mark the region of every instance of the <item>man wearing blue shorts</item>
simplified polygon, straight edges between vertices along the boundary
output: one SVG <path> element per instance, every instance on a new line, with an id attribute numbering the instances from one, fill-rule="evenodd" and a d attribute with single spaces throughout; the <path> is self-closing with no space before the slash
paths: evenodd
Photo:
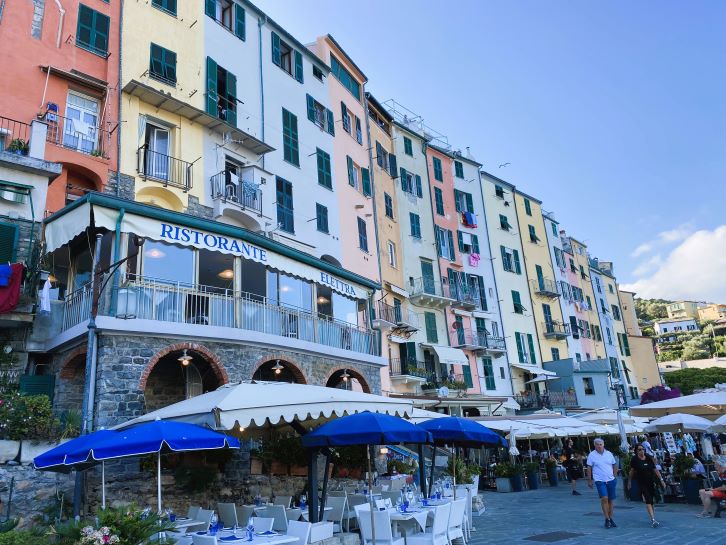
<path id="1" fill-rule="evenodd" d="M 605 528 L 615 528 L 616 525 L 613 520 L 614 501 L 616 497 L 616 486 L 617 464 L 613 454 L 605 449 L 604 441 L 599 437 L 594 440 L 595 449 L 587 456 L 587 469 L 588 487 L 592 488 L 594 483 L 600 498 L 601 508 L 605 518 Z"/>

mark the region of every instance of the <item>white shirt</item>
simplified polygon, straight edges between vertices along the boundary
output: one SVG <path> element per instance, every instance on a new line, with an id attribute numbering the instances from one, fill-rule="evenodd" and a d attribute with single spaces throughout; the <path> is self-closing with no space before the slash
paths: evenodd
<path id="1" fill-rule="evenodd" d="M 598 453 L 595 449 L 587 456 L 587 465 L 592 468 L 592 480 L 607 482 L 612 481 L 615 477 L 613 471 L 613 466 L 617 463 L 611 452 L 604 450 L 602 454 Z"/>
<path id="2" fill-rule="evenodd" d="M 650 456 L 654 456 L 654 452 L 650 444 L 647 440 L 646 440 L 642 442 L 642 446 L 644 447 L 645 453 L 649 455 Z"/>

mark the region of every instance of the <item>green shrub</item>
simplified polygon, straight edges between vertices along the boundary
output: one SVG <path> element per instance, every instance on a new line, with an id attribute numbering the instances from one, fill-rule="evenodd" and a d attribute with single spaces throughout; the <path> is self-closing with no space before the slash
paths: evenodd
<path id="1" fill-rule="evenodd" d="M 496 477 L 504 478 L 508 478 L 512 477 L 521 473 L 521 466 L 516 465 L 508 462 L 501 462 L 496 465 L 495 469 L 495 473 Z"/>
<path id="2" fill-rule="evenodd" d="M 119 536 L 119 545 L 136 545 L 150 542 L 150 538 L 161 532 L 173 529 L 175 525 L 152 512 L 145 514 L 133 505 L 119 508 L 108 508 L 98 512 L 98 527 L 108 526 L 112 533 Z"/>
<path id="3" fill-rule="evenodd" d="M 535 473 L 539 472 L 540 466 L 541 465 L 537 462 L 528 462 L 524 464 L 523 463 L 525 473 Z"/>
<path id="4" fill-rule="evenodd" d="M 34 532 L 28 531 L 13 531 L 0 534 L 0 545 L 43 545 L 48 543 L 48 539 L 44 537 L 36 535 Z"/>
<path id="5" fill-rule="evenodd" d="M 218 474 L 217 468 L 208 466 L 188 467 L 180 466 L 174 471 L 174 476 L 176 484 L 186 491 L 191 493 L 207 491 L 215 482 Z"/>
<path id="6" fill-rule="evenodd" d="M 53 415 L 50 399 L 46 395 L 30 396 L 22 396 L 18 391 L 4 393 L 0 398 L 0 438 L 12 440 L 52 440 L 57 437 L 59 424 Z"/>

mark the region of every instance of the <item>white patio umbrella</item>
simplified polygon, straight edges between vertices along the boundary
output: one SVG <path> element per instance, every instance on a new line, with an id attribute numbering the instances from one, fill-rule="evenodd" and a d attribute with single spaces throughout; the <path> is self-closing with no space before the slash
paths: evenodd
<path id="1" fill-rule="evenodd" d="M 449 415 L 445 414 L 418 408 L 413 408 L 413 409 L 408 420 L 413 423 L 416 424 L 427 421 L 431 419 L 436 418 L 448 417 Z"/>
<path id="2" fill-rule="evenodd" d="M 511 428 L 508 437 L 510 444 L 509 452 L 511 456 L 516 456 L 520 454 L 520 453 L 516 445 L 517 438 L 514 428 Z"/>
<path id="3" fill-rule="evenodd" d="M 726 413 L 724 415 L 718 418 L 712 423 L 713 425 L 710 431 L 716 433 L 721 433 L 726 432 Z"/>
<path id="4" fill-rule="evenodd" d="M 678 413 L 661 417 L 653 421 L 645 427 L 645 430 L 651 432 L 705 432 L 710 430 L 713 426 L 713 422 L 704 418 L 695 415 L 687 414 L 678 414 Z"/>
<path id="5" fill-rule="evenodd" d="M 677 413 L 688 414 L 703 416 L 720 416 L 726 413 L 726 390 L 720 391 L 699 393 L 642 405 L 629 408 L 631 414 L 637 416 L 648 416 L 655 417 Z"/>

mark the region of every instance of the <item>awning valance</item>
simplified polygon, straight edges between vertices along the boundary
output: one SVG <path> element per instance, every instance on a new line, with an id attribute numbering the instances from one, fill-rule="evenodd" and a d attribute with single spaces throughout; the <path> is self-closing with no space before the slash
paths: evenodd
<path id="1" fill-rule="evenodd" d="M 512 366 L 536 375 L 553 376 L 558 375 L 554 372 L 545 370 L 535 365 L 530 364 L 516 363 L 512 362 L 511 365 Z"/>
<path id="2" fill-rule="evenodd" d="M 453 365 L 462 365 L 467 366 L 469 365 L 469 361 L 463 350 L 441 345 L 428 345 L 437 355 L 441 363 Z"/>

